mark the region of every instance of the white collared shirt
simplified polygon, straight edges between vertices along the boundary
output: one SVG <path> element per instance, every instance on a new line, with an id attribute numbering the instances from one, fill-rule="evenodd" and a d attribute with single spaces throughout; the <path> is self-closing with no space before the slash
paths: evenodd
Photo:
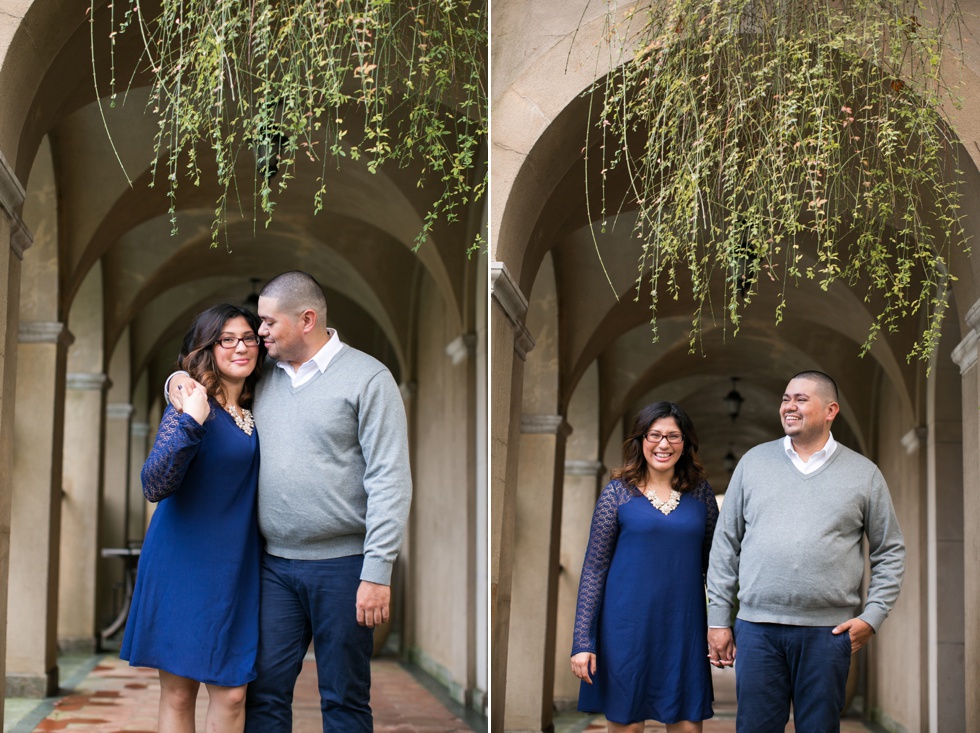
<path id="1" fill-rule="evenodd" d="M 318 372 L 323 373 L 331 361 L 337 354 L 343 345 L 334 329 L 328 327 L 327 331 L 330 337 L 326 343 L 311 359 L 300 365 L 299 369 L 295 369 L 288 362 L 278 361 L 277 366 L 285 371 L 289 375 L 292 387 L 296 388 L 306 383 Z"/>
<path id="2" fill-rule="evenodd" d="M 797 469 L 801 471 L 804 475 L 809 474 L 815 471 L 825 464 L 833 454 L 838 445 L 831 432 L 827 441 L 822 449 L 811 455 L 808 461 L 803 461 L 794 448 L 790 436 L 785 436 L 783 443 L 786 453 Z"/>

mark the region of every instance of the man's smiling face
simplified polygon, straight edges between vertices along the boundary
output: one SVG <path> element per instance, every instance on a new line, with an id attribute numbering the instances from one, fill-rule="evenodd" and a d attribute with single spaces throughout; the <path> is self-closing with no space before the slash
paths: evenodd
<path id="1" fill-rule="evenodd" d="M 783 396 L 780 411 L 781 424 L 786 435 L 795 441 L 808 443 L 819 438 L 829 426 L 828 418 L 832 418 L 837 412 L 829 407 L 837 404 L 829 400 L 822 392 L 820 384 L 813 380 L 799 377 L 790 381 Z"/>

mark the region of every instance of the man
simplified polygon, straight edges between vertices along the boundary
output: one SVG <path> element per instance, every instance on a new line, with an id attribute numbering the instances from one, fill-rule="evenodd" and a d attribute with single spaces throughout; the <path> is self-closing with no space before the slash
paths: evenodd
<path id="1" fill-rule="evenodd" d="M 839 732 L 851 655 L 863 647 L 880 627 L 897 600 L 904 571 L 905 547 L 884 478 L 874 463 L 834 441 L 830 428 L 839 410 L 836 383 L 823 372 L 807 371 L 792 377 L 783 396 L 780 415 L 785 437 L 756 447 L 745 454 L 732 476 L 714 537 L 707 576 L 709 658 L 715 667 L 731 666 L 736 658 L 737 730 L 741 733 L 783 733 L 792 703 L 796 730 L 802 733 Z M 863 609 L 860 602 L 864 564 L 861 540 L 868 537 L 871 576 Z M 733 638 L 730 622 L 737 588 L 739 607 Z"/>
<path id="2" fill-rule="evenodd" d="M 401 543 L 411 498 L 406 419 L 400 392 L 390 372 L 379 361 L 340 342 L 335 330 L 326 328 L 326 302 L 321 288 L 312 276 L 295 270 L 275 277 L 259 293 L 259 333 L 276 367 L 268 363 L 256 392 L 254 414 L 261 441 L 258 499 L 259 526 L 267 545 L 261 567 L 260 633 L 256 665 L 257 678 L 247 686 L 246 733 L 290 733 L 293 688 L 312 638 L 316 658 L 324 732 L 351 733 L 374 730 L 370 705 L 370 666 L 374 627 L 389 620 L 391 570 Z M 188 378 L 172 378 L 168 396 L 177 407 L 182 391 L 195 388 Z"/>

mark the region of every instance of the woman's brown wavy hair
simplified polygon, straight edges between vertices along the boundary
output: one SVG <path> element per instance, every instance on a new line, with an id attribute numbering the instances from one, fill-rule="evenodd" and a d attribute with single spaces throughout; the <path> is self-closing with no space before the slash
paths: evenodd
<path id="1" fill-rule="evenodd" d="M 209 396 L 215 399 L 223 408 L 226 404 L 226 398 L 224 394 L 212 347 L 216 345 L 228 321 L 240 316 L 245 319 L 253 331 L 257 334 L 261 322 L 257 315 L 245 308 L 227 303 L 223 303 L 212 307 L 198 314 L 184 338 L 177 361 L 178 368 L 187 371 L 192 378 L 204 385 Z M 243 408 L 250 408 L 266 354 L 264 343 L 260 338 L 255 370 L 245 379 L 239 402 Z"/>
<path id="2" fill-rule="evenodd" d="M 697 455 L 699 443 L 693 424 L 686 412 L 677 404 L 667 401 L 659 401 L 646 406 L 637 414 L 628 438 L 623 445 L 623 467 L 612 471 L 612 477 L 632 486 L 642 485 L 646 481 L 647 471 L 647 463 L 643 453 L 643 444 L 645 436 L 654 422 L 662 418 L 669 417 L 674 418 L 684 438 L 682 454 L 674 468 L 673 488 L 682 493 L 692 490 L 705 480 L 707 475 Z"/>

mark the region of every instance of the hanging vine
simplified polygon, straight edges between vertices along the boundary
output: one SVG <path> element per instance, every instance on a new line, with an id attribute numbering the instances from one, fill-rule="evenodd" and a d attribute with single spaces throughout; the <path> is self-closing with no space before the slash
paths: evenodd
<path id="1" fill-rule="evenodd" d="M 481 150 L 487 135 L 486 55 L 488 38 L 487 0 L 282 0 L 162 0 L 159 5 L 142 0 L 120 0 L 109 6 L 112 51 L 124 34 L 139 34 L 143 63 L 151 74 L 150 108 L 160 121 L 154 149 L 153 185 L 167 181 L 172 226 L 176 227 L 178 183 L 185 179 L 201 184 L 203 155 L 214 159 L 219 191 L 212 228 L 213 244 L 218 243 L 230 204 L 240 206 L 249 192 L 268 224 L 273 215 L 276 195 L 288 187 L 299 155 L 323 165 L 312 207 L 319 213 L 327 192 L 326 167 L 340 165 L 343 158 L 363 161 L 373 174 L 385 166 L 416 167 L 417 185 L 437 192 L 414 242 L 417 250 L 439 222 L 456 222 L 468 205 L 485 195 L 488 169 Z M 255 155 L 254 178 L 248 183 L 236 179 L 236 161 Z M 116 105 L 119 94 L 113 53 L 110 105 Z M 90 7 L 93 49 L 96 42 L 95 14 Z M 480 236 L 469 249 L 482 247 Z"/>
<path id="2" fill-rule="evenodd" d="M 786 288 L 803 278 L 816 281 L 824 290 L 840 280 L 861 291 L 877 313 L 861 352 L 866 352 L 879 332 L 896 330 L 906 317 L 921 317 L 926 324 L 909 357 L 930 358 L 937 344 L 952 274 L 948 268 L 951 247 L 965 247 L 959 212 L 961 173 L 943 107 L 957 102 L 943 72 L 956 60 L 959 8 L 937 0 L 928 6 L 905 0 L 842 0 L 832 3 L 805 0 L 670 0 L 640 4 L 615 23 L 616 2 L 609 0 L 608 47 L 636 49 L 629 61 L 596 83 L 590 93 L 600 102 L 598 160 L 586 161 L 592 171 L 599 164 L 603 181 L 616 172 L 630 180 L 629 208 L 636 208 L 635 232 L 641 244 L 637 293 L 648 287 L 653 296 L 652 322 L 655 335 L 658 297 L 676 297 L 689 290 L 696 305 L 690 344 L 694 349 L 713 287 L 724 283 L 724 317 L 737 332 L 742 313 L 764 279 L 781 289 L 774 319 L 779 323 L 786 308 Z M 619 213 L 608 210 L 603 182 L 603 216 Z"/>

